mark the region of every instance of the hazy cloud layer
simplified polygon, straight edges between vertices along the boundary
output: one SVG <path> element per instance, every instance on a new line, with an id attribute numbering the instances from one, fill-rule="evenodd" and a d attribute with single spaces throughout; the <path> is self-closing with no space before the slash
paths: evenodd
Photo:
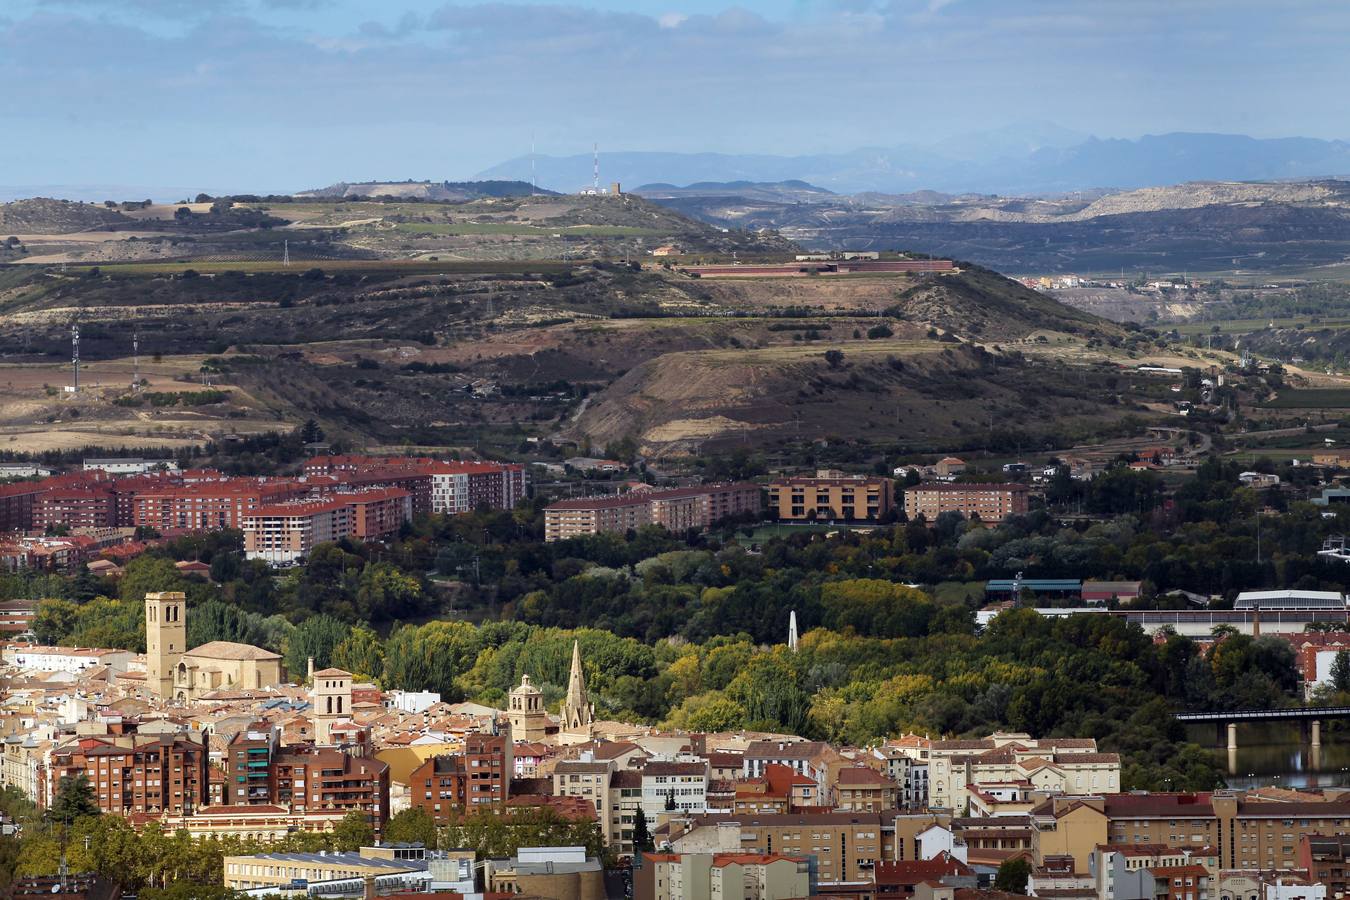
<path id="1" fill-rule="evenodd" d="M 98 182 L 200 184 L 205 189 L 286 189 L 357 178 L 460 177 L 528 149 L 533 136 L 541 153 L 572 153 L 589 148 L 798 153 L 921 143 L 1002 126 L 1051 121 L 1078 132 L 1115 136 L 1181 130 L 1345 137 L 1350 8 L 1340 2 L 1229 0 L 809 0 L 728 4 L 709 0 L 564 3 L 320 0 L 7 0 L 0 21 L 0 75 L 8 89 L 0 106 L 0 165 L 8 183 Z"/>

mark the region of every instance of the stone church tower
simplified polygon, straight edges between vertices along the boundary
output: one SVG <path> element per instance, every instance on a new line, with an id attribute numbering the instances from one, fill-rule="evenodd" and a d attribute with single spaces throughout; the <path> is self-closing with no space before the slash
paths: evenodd
<path id="1" fill-rule="evenodd" d="M 532 684 L 529 674 L 523 674 L 521 684 L 510 692 L 508 715 L 511 741 L 534 742 L 543 740 L 549 732 L 550 720 L 543 705 L 541 692 Z"/>
<path id="2" fill-rule="evenodd" d="M 146 684 L 149 691 L 162 698 L 169 699 L 173 697 L 175 669 L 186 649 L 186 600 L 183 592 L 147 593 L 145 601 L 146 631 Z"/>
<path id="3" fill-rule="evenodd" d="M 316 746 L 328 746 L 332 744 L 332 730 L 334 725 L 351 720 L 352 686 L 352 674 L 338 668 L 327 668 L 314 673 L 312 687 L 313 721 L 314 735 Z"/>
<path id="4" fill-rule="evenodd" d="M 567 692 L 561 708 L 561 726 L 563 730 L 574 731 L 587 730 L 594 720 L 594 707 L 589 700 L 581 660 L 578 641 L 574 641 L 573 654 Z"/>

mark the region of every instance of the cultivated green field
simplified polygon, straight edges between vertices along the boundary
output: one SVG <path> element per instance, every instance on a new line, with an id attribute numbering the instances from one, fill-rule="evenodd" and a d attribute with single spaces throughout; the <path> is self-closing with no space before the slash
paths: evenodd
<path id="1" fill-rule="evenodd" d="M 1319 318 L 1315 323 L 1312 316 L 1241 319 L 1217 322 L 1211 321 L 1193 322 L 1171 326 L 1181 335 L 1201 335 L 1215 333 L 1230 335 L 1245 334 L 1265 329 L 1272 326 L 1278 328 L 1295 328 L 1299 326 L 1333 329 L 1341 329 L 1350 328 L 1350 318 Z M 1219 330 L 1214 332 L 1216 325 Z"/>
<path id="2" fill-rule="evenodd" d="M 1303 390 L 1285 390 L 1273 399 L 1263 404 L 1262 408 L 1273 409 L 1333 409 L 1350 408 L 1350 389 L 1305 389 Z"/>

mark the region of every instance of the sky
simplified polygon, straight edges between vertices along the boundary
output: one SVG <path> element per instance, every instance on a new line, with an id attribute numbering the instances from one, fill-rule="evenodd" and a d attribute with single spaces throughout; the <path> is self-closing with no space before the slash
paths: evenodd
<path id="1" fill-rule="evenodd" d="M 0 185 L 172 186 L 217 192 L 298 190 L 344 180 L 463 179 L 502 160 L 531 152 L 558 156 L 603 149 L 802 154 L 942 141 L 991 129 L 1041 122 L 1108 138 L 1183 130 L 1349 139 L 1350 5 L 1339 0 L 773 0 L 630 0 L 455 2 L 444 0 L 0 0 Z"/>

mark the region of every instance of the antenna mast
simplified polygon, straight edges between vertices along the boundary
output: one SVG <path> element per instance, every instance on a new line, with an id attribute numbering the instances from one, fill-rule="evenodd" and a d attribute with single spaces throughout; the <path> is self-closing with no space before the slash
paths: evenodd
<path id="1" fill-rule="evenodd" d="M 80 359 L 79 352 L 79 347 L 80 335 L 78 322 L 71 325 L 72 351 L 73 373 L 73 392 L 78 393 L 80 389 L 79 378 Z"/>
<path id="2" fill-rule="evenodd" d="M 139 373 L 139 328 L 133 330 L 133 379 L 132 384 L 133 390 L 138 389 L 140 380 Z"/>
<path id="3" fill-rule="evenodd" d="M 288 240 L 283 240 L 283 267 L 290 267 L 289 244 Z"/>
<path id="4" fill-rule="evenodd" d="M 594 193 L 599 194 L 599 174 L 598 151 L 598 142 L 593 147 L 594 162 L 593 167 L 593 189 Z"/>

